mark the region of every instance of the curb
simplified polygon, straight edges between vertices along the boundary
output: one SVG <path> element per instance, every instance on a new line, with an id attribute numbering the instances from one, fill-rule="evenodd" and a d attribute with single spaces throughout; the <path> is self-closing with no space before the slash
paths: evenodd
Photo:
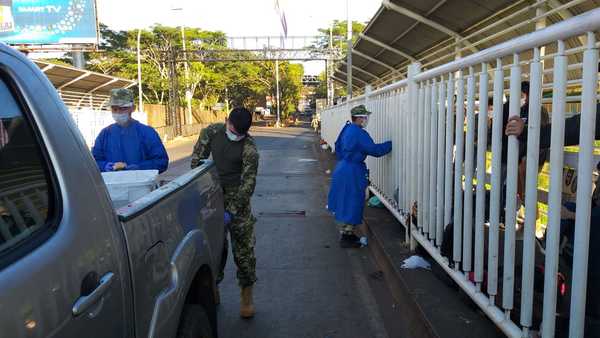
<path id="1" fill-rule="evenodd" d="M 366 220 L 364 223 L 366 227 L 369 240 L 368 248 L 374 259 L 376 264 L 383 273 L 385 281 L 400 311 L 404 316 L 402 320 L 406 322 L 411 336 L 417 338 L 439 338 L 440 336 L 435 331 L 433 326 L 422 309 L 412 295 L 408 287 L 401 274 L 394 265 L 389 254 L 386 253 L 382 243 L 377 234 L 372 231 Z"/>

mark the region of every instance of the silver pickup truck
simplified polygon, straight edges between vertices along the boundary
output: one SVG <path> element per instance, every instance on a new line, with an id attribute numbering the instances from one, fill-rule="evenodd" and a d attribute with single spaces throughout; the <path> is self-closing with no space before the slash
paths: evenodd
<path id="1" fill-rule="evenodd" d="M 0 46 L 0 338 L 37 337 L 80 338 L 149 337 L 161 338 L 178 337 L 217 337 L 215 277 L 221 263 L 224 235 L 224 214 L 221 190 L 214 165 L 208 162 L 121 209 L 114 210 L 107 190 L 90 152 L 53 86 L 38 68 L 21 54 L 4 45 Z"/>

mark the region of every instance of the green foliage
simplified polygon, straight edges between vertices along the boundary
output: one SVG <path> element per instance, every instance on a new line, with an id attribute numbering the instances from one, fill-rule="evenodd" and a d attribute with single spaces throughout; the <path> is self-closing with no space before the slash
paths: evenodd
<path id="1" fill-rule="evenodd" d="M 319 74 L 318 79 L 319 79 L 319 83 L 315 91 L 315 98 L 318 99 L 327 98 L 327 76 L 325 71 L 324 71 Z"/>
<path id="2" fill-rule="evenodd" d="M 304 72 L 303 66 L 300 64 L 291 64 L 286 62 L 284 63 L 280 63 L 280 75 L 281 79 L 280 83 L 281 93 L 281 111 L 285 119 L 290 114 L 296 111 L 299 98 L 303 86 L 302 79 Z"/>
<path id="3" fill-rule="evenodd" d="M 314 46 L 320 48 L 328 48 L 331 40 L 332 47 L 341 49 L 343 59 L 347 54 L 347 21 L 334 20 L 332 27 L 318 29 L 320 34 Z M 326 73 L 322 72 L 319 76 L 320 83 L 316 89 L 315 98 L 327 98 L 327 88 Z M 352 21 L 352 30 L 353 34 L 352 38 L 353 44 L 357 41 L 359 34 L 363 32 L 367 23 Z M 345 86 L 334 83 L 336 96 L 346 96 L 347 90 Z"/>
<path id="4" fill-rule="evenodd" d="M 330 42 L 330 28 L 332 35 L 332 46 L 341 49 L 345 51 L 347 49 L 346 45 L 348 28 L 347 30 L 347 22 L 345 19 L 344 21 L 334 20 L 332 27 L 318 29 L 320 35 L 315 44 L 321 48 L 325 48 L 329 46 Z M 366 23 L 356 22 L 358 21 L 353 21 L 352 23 L 353 41 L 354 44 L 358 38 L 359 33 L 362 33 L 366 26 Z"/>
<path id="5" fill-rule="evenodd" d="M 144 102 L 163 104 L 167 102 L 171 78 L 168 63 L 170 50 L 176 50 L 178 57 L 177 67 L 180 104 L 184 104 L 186 88 L 191 91 L 193 106 L 210 107 L 216 103 L 228 100 L 231 106 L 243 105 L 251 109 L 257 106 L 264 106 L 266 96 L 275 97 L 275 62 L 188 62 L 188 71 L 186 75 L 184 56 L 181 52 L 182 42 L 181 28 L 156 25 L 147 30 L 142 30 L 140 42 Z M 100 23 L 101 43 L 101 52 L 87 53 L 88 69 L 106 74 L 137 80 L 137 30 L 125 31 L 114 31 Z M 295 110 L 302 88 L 303 67 L 299 65 L 280 62 L 280 72 L 281 110 L 284 114 Z M 187 49 L 208 49 L 215 50 L 227 48 L 226 34 L 220 32 L 206 31 L 196 28 L 185 28 L 185 38 Z M 251 53 L 240 53 L 240 57 L 251 57 Z"/>

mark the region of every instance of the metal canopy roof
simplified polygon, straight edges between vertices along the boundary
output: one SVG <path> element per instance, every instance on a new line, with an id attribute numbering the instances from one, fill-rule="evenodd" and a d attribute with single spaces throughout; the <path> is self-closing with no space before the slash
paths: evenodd
<path id="1" fill-rule="evenodd" d="M 77 109 L 88 108 L 96 110 L 101 110 L 106 109 L 111 89 L 128 88 L 137 84 L 137 82 L 104 74 L 98 73 L 63 65 L 55 64 L 39 60 L 32 60 L 44 73 L 55 87 L 66 105 L 72 109 Z"/>
<path id="2" fill-rule="evenodd" d="M 84 94 L 88 94 L 92 93 L 102 95 L 108 95 L 111 89 L 131 87 L 135 85 L 135 81 L 125 79 L 99 73 L 84 70 L 68 66 L 54 64 L 39 60 L 34 60 L 34 62 L 45 74 L 56 88 L 60 91 L 78 92 Z"/>
<path id="3" fill-rule="evenodd" d="M 535 30 L 535 22 L 537 3 L 532 0 L 509 1 L 505 0 L 425 0 L 418 1 L 401 0 L 384 0 L 382 5 L 363 32 L 356 41 L 353 48 L 353 84 L 363 88 L 365 82 L 382 84 L 404 78 L 407 66 L 414 61 L 419 61 L 425 69 L 434 67 L 453 60 L 457 55 L 466 55 Z M 546 17 L 547 26 L 597 7 L 600 0 L 579 1 L 557 0 L 540 0 L 546 11 L 555 11 Z M 346 64 L 342 63 L 335 71 L 336 78 L 345 79 Z M 582 44 L 576 39 L 572 39 L 566 43 L 568 48 L 575 47 Z M 461 51 L 457 53 L 455 43 L 458 38 L 463 40 L 458 44 Z M 573 2 L 572 6 L 567 4 Z"/>

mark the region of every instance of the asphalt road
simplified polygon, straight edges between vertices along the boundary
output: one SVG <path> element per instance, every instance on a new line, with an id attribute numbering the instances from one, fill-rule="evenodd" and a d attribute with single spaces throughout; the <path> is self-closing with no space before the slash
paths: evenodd
<path id="1" fill-rule="evenodd" d="M 221 301 L 219 308 L 220 337 L 284 338 L 293 337 L 347 338 L 396 337 L 401 336 L 394 328 L 395 317 L 391 310 L 393 306 L 385 286 L 370 276 L 378 270 L 366 249 L 342 249 L 337 245 L 338 233 L 333 219 L 325 208 L 329 176 L 326 172 L 332 166 L 319 160 L 317 136 L 308 129 L 299 128 L 272 129 L 268 128 L 253 128 L 252 132 L 257 142 L 260 154 L 260 164 L 256 190 L 253 200 L 253 211 L 258 219 L 255 230 L 257 239 L 256 249 L 258 282 L 255 287 L 255 305 L 258 312 L 252 321 L 239 318 L 239 290 L 235 276 L 235 265 L 230 253 L 227 264 L 225 279 L 220 285 Z M 187 139 L 172 144 L 168 148 L 172 163 L 171 169 L 162 177 L 167 179 L 178 175 L 189 168 L 189 156 L 195 139 Z"/>

